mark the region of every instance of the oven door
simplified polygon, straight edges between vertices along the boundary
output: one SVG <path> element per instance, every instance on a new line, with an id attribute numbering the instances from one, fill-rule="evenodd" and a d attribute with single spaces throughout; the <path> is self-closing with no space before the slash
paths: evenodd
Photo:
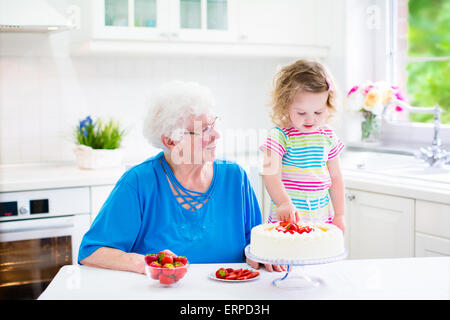
<path id="1" fill-rule="evenodd" d="M 40 295 L 63 265 L 72 264 L 72 239 L 76 221 L 74 216 L 60 217 L 1 222 L 0 227 L 0 299 L 35 299 Z"/>

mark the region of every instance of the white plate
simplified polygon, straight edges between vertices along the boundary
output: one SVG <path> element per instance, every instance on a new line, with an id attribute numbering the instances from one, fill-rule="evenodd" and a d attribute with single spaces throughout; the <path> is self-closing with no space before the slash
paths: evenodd
<path id="1" fill-rule="evenodd" d="M 239 280 L 235 280 L 227 279 L 217 278 L 215 274 L 217 270 L 213 272 L 212 271 L 209 275 L 209 278 L 213 280 L 227 282 L 243 282 L 252 281 L 260 278 L 260 274 L 259 274 L 255 277 L 248 279 Z M 252 272 L 254 271 L 256 270 L 252 270 Z"/>

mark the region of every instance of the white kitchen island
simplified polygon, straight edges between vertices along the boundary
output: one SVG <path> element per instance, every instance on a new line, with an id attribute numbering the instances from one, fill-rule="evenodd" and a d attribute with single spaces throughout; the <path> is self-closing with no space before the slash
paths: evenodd
<path id="1" fill-rule="evenodd" d="M 219 267 L 248 268 L 247 264 L 192 264 L 187 274 L 177 287 L 160 287 L 158 281 L 152 280 L 141 274 L 75 265 L 69 265 L 62 267 L 51 283 L 40 296 L 38 300 L 198 300 L 332 300 L 401 299 L 426 300 L 431 299 L 450 300 L 450 257 L 423 258 L 347 260 L 326 264 L 306 266 L 305 270 L 308 275 L 320 278 L 324 283 L 317 288 L 299 289 L 284 289 L 273 286 L 272 281 L 281 277 L 284 273 L 274 272 L 270 273 L 262 269 L 259 278 L 253 281 L 235 283 L 215 281 L 209 278 L 209 274 L 216 271 Z"/>

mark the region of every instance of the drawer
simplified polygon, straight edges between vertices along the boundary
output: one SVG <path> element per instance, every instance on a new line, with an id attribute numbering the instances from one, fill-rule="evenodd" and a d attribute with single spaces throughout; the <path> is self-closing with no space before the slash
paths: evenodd
<path id="1" fill-rule="evenodd" d="M 450 238 L 450 205 L 431 202 L 419 200 L 416 200 L 416 231 L 425 233 L 446 238 Z"/>
<path id="2" fill-rule="evenodd" d="M 448 239 L 427 235 L 419 233 L 416 233 L 415 242 L 415 257 L 433 257 L 450 256 L 450 239 Z"/>

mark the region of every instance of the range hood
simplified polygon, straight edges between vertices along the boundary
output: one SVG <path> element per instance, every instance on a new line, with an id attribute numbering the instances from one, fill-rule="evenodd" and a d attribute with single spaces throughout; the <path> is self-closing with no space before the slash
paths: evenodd
<path id="1" fill-rule="evenodd" d="M 69 30 L 73 28 L 73 18 L 69 16 L 65 17 L 59 13 L 50 5 L 44 0 L 0 0 L 0 32 L 43 32 Z"/>

